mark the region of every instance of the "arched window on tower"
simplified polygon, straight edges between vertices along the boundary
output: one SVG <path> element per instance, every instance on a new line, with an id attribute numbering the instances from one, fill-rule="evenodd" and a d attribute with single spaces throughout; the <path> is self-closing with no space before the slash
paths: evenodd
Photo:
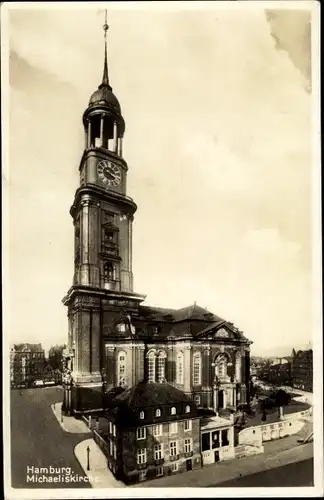
<path id="1" fill-rule="evenodd" d="M 114 241 L 114 232 L 106 228 L 105 227 L 104 234 L 104 242 L 107 243 L 113 243 Z"/>
<path id="2" fill-rule="evenodd" d="M 118 353 L 117 372 L 117 385 L 123 388 L 126 384 L 126 353 L 122 351 Z"/>
<path id="3" fill-rule="evenodd" d="M 200 385 L 201 383 L 201 356 L 200 352 L 196 352 L 193 356 L 193 385 Z"/>
<path id="4" fill-rule="evenodd" d="M 108 262 L 104 264 L 104 277 L 106 281 L 115 281 L 115 266 L 111 263 Z"/>
<path id="5" fill-rule="evenodd" d="M 165 370 L 166 354 L 164 351 L 160 351 L 158 354 L 157 361 L 157 382 L 161 383 L 166 381 L 165 378 Z"/>
<path id="6" fill-rule="evenodd" d="M 176 368 L 176 383 L 181 384 L 185 383 L 184 382 L 184 359 L 183 354 L 184 353 L 180 352 L 177 357 Z"/>
<path id="7" fill-rule="evenodd" d="M 155 367 L 156 361 L 155 352 L 152 351 L 148 353 L 148 382 L 152 383 L 155 382 Z"/>

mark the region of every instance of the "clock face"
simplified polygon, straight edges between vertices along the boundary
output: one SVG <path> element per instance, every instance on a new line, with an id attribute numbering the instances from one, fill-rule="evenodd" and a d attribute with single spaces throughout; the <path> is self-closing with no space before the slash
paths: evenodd
<path id="1" fill-rule="evenodd" d="M 97 166 L 98 176 L 102 182 L 108 186 L 116 187 L 120 184 L 121 180 L 121 173 L 120 169 L 117 165 L 105 160 L 101 160 Z"/>

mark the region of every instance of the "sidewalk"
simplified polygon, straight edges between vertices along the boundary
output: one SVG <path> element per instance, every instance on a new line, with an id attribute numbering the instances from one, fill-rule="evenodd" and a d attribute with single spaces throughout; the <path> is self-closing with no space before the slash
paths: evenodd
<path id="1" fill-rule="evenodd" d="M 74 450 L 74 453 L 84 472 L 89 478 L 89 482 L 91 483 L 93 488 L 122 488 L 126 487 L 124 483 L 117 480 L 111 471 L 109 470 L 106 457 L 92 438 L 90 438 L 77 444 Z M 87 448 L 89 445 L 89 466 L 90 470 L 87 470 Z"/>
<path id="2" fill-rule="evenodd" d="M 116 488 L 125 487 L 124 483 L 118 481 L 108 467 L 106 457 L 94 441 L 90 436 L 90 438 L 82 441 L 77 444 L 74 449 L 74 454 L 93 488 Z M 91 435 L 91 432 L 86 424 L 83 420 L 79 420 L 73 417 L 65 416 L 61 417 L 61 402 L 58 402 L 50 406 L 53 412 L 62 429 L 66 432 L 73 433 L 86 434 Z M 89 448 L 89 462 L 90 470 L 87 470 L 87 462 L 88 446 Z"/>
<path id="3" fill-rule="evenodd" d="M 263 443 L 264 447 L 264 452 L 263 456 L 268 453 L 270 454 L 275 453 L 286 451 L 296 447 L 299 443 L 299 439 L 304 439 L 310 434 L 313 429 L 313 424 L 309 421 L 304 421 L 304 425 L 301 430 L 297 433 L 290 436 L 284 438 L 266 442 Z"/>
<path id="4" fill-rule="evenodd" d="M 67 416 L 61 416 L 61 410 L 62 402 L 57 402 L 53 404 L 52 403 L 51 408 L 55 416 L 61 427 L 65 432 L 74 433 L 90 434 L 89 428 L 84 422 L 73 417 Z"/>
<path id="5" fill-rule="evenodd" d="M 289 387 L 282 386 L 282 389 L 286 390 L 286 392 L 287 392 L 300 395 L 292 399 L 294 399 L 308 403 L 311 405 L 313 405 L 313 393 L 307 392 L 302 390 Z"/>
<path id="6" fill-rule="evenodd" d="M 219 483 L 234 479 L 240 476 L 245 476 L 284 465 L 287 465 L 313 456 L 313 444 L 299 445 L 297 440 L 307 436 L 312 428 L 312 423 L 307 422 L 299 433 L 285 438 L 264 443 L 264 453 L 260 455 L 251 456 L 239 459 L 235 459 L 210 465 L 197 470 L 172 476 L 167 476 L 157 479 L 143 482 L 127 487 L 131 488 L 136 487 L 181 487 L 186 486 L 201 487 L 205 487 L 212 482 L 212 484 Z M 107 465 L 107 460 L 103 453 L 92 438 L 81 442 L 76 446 L 74 451 L 75 455 L 86 475 L 92 480 L 93 488 L 126 488 L 125 484 L 117 480 Z M 89 460 L 91 469 L 87 472 L 87 448 L 89 445 L 90 451 Z"/>
<path id="7" fill-rule="evenodd" d="M 140 483 L 129 487 L 168 487 L 182 486 L 205 487 L 209 484 L 223 483 L 241 476 L 245 476 L 273 468 L 278 467 L 309 458 L 313 455 L 313 443 L 302 445 L 298 444 L 298 439 L 305 438 L 313 429 L 312 422 L 305 421 L 305 425 L 298 433 L 288 437 L 264 443 L 264 454 L 251 456 L 210 465 L 197 470 L 172 476 L 167 476 L 157 479 Z M 126 488 L 125 484 L 117 480 L 108 467 L 106 457 L 93 439 L 91 437 L 75 445 L 74 454 L 93 488 Z M 74 433 L 91 434 L 86 423 L 73 417 L 64 417 L 61 423 L 61 403 L 57 403 L 51 407 L 61 427 L 66 432 Z M 87 470 L 87 450 L 89 446 L 89 470 Z"/>
<path id="8" fill-rule="evenodd" d="M 154 488 L 167 487 L 207 487 L 211 484 L 213 485 L 226 482 L 241 477 L 250 475 L 267 470 L 302 461 L 313 456 L 313 447 L 311 442 L 310 444 L 302 445 L 278 453 L 277 451 L 265 456 L 266 454 L 247 457 L 240 459 L 236 459 L 209 465 L 197 470 L 172 476 L 168 476 L 150 481 L 144 481 L 130 487 L 150 487 Z"/>

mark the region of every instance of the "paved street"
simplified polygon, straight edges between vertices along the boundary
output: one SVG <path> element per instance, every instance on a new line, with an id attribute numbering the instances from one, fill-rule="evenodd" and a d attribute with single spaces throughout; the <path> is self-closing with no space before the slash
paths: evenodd
<path id="1" fill-rule="evenodd" d="M 208 485 L 211 487 L 215 486 L 220 487 L 298 487 L 308 487 L 313 486 L 313 458 L 311 458 L 306 460 L 290 464 L 280 467 L 264 471 L 247 476 L 240 477 L 236 479 L 222 483 L 212 484 Z"/>
<path id="2" fill-rule="evenodd" d="M 11 448 L 12 488 L 79 488 L 90 487 L 89 483 L 81 482 L 64 482 L 65 473 L 61 474 L 56 473 L 51 474 L 59 479 L 54 483 L 47 483 L 27 482 L 27 467 L 53 467 L 62 469 L 62 467 L 71 467 L 71 476 L 84 478 L 84 473 L 73 453 L 75 445 L 82 440 L 89 438 L 90 433 L 76 434 L 64 432 L 51 409 L 51 404 L 62 399 L 62 389 L 55 387 L 34 389 L 21 390 L 11 390 Z"/>

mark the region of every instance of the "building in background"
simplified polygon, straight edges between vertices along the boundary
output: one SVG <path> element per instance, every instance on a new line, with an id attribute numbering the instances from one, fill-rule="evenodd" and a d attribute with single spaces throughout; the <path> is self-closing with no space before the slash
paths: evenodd
<path id="1" fill-rule="evenodd" d="M 63 365 L 63 352 L 66 347 L 66 345 L 55 345 L 50 347 L 47 361 L 49 366 L 54 370 L 58 370 L 62 371 Z"/>
<path id="2" fill-rule="evenodd" d="M 199 406 L 213 409 L 216 413 L 222 409 L 233 408 L 249 400 L 250 358 L 250 341 L 230 322 L 195 304 L 179 309 L 151 307 L 143 304 L 145 296 L 134 291 L 132 265 L 132 225 L 137 207 L 126 191 L 128 166 L 123 155 L 125 124 L 119 101 L 113 92 L 108 77 L 106 41 L 103 78 L 101 83 L 91 96 L 83 116 L 84 136 L 84 147 L 79 167 L 80 181 L 70 212 L 74 227 L 74 282 L 62 302 L 68 307 L 68 345 L 64 353 L 65 363 L 63 411 L 74 414 L 97 410 L 103 407 L 103 394 L 117 387 L 128 389 L 148 377 L 148 383 L 168 383 L 183 392 Z M 147 360 L 144 359 L 144 344 L 148 345 Z M 148 372 L 144 373 L 145 360 Z"/>
<path id="3" fill-rule="evenodd" d="M 291 363 L 292 381 L 293 387 L 309 392 L 313 392 L 313 353 L 312 349 L 295 351 L 293 348 L 291 359 Z"/>
<path id="4" fill-rule="evenodd" d="M 267 371 L 267 367 L 270 366 L 270 362 L 268 358 L 259 357 L 253 356 L 251 356 L 250 367 L 250 374 L 251 378 L 256 379 L 261 376 L 262 372 L 264 373 Z"/>
<path id="5" fill-rule="evenodd" d="M 45 352 L 40 343 L 36 344 L 25 343 L 23 344 L 13 344 L 10 349 L 10 382 L 12 387 L 22 386 L 26 386 L 30 385 L 39 378 L 41 378 L 45 367 Z"/>
<path id="6" fill-rule="evenodd" d="M 291 385 L 291 360 L 289 356 L 284 358 L 280 358 L 273 360 L 269 367 L 269 371 L 268 380 L 271 383 L 275 385 Z"/>

